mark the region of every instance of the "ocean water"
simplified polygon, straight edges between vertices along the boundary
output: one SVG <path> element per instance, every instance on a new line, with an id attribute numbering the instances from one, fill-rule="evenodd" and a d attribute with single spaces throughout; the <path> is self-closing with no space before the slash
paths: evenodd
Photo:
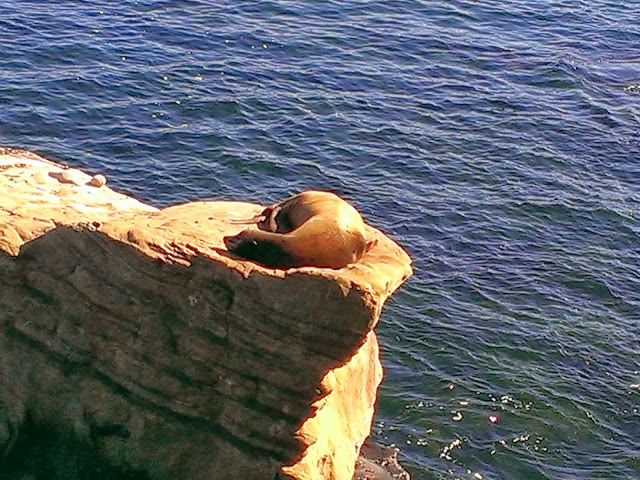
<path id="1" fill-rule="evenodd" d="M 234 199 L 268 203 L 305 189 L 332 189 L 356 205 L 366 218 L 406 248 L 414 258 L 415 274 L 389 301 L 378 329 L 386 371 L 373 430 L 375 440 L 396 446 L 414 480 L 638 479 L 640 470 L 640 3 L 603 1 L 373 0 L 336 1 L 282 0 L 247 1 L 161 0 L 81 1 L 3 0 L 0 4 L 0 144 L 27 149 L 94 173 L 106 174 L 112 187 L 158 206 L 203 199 Z"/>

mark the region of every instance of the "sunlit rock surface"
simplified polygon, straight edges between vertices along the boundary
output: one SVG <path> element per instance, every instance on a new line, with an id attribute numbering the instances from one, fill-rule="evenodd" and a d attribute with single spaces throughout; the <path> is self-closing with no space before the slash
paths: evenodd
<path id="1" fill-rule="evenodd" d="M 362 444 L 369 435 L 378 386 L 383 376 L 374 329 L 385 301 L 411 273 L 411 260 L 398 245 L 372 227 L 368 233 L 379 242 L 359 263 L 337 270 L 308 267 L 285 270 L 269 269 L 230 255 L 221 239 L 246 227 L 232 221 L 253 217 L 262 206 L 237 202 L 196 202 L 160 210 L 109 189 L 101 175 L 92 176 L 23 151 L 0 148 L 0 466 L 17 470 L 14 459 L 31 433 L 45 431 L 53 439 L 58 457 L 46 465 L 51 478 L 118 478 L 123 475 L 155 479 L 351 479 Z M 59 456 L 78 460 L 73 467 Z"/>

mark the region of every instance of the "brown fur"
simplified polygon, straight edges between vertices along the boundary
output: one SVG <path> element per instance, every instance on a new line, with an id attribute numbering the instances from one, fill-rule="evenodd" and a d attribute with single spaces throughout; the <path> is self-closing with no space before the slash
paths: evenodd
<path id="1" fill-rule="evenodd" d="M 224 242 L 229 250 L 241 256 L 271 267 L 280 267 L 309 266 L 339 268 L 358 261 L 377 241 L 366 241 L 364 221 L 355 208 L 333 193 L 317 191 L 306 191 L 291 197 L 280 203 L 267 207 L 261 214 L 245 223 L 257 223 L 258 229 L 247 229 L 234 236 L 225 237 Z"/>

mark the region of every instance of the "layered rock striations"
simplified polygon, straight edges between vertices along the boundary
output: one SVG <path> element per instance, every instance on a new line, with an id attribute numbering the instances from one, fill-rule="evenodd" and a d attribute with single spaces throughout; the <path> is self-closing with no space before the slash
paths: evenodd
<path id="1" fill-rule="evenodd" d="M 91 176 L 24 151 L 0 148 L 0 468 L 15 468 L 7 463 L 24 442 L 24 434 L 41 428 L 106 465 L 150 479 L 351 479 L 361 446 L 369 434 L 376 396 L 382 373 L 374 329 L 385 301 L 411 273 L 410 259 L 399 246 L 371 226 L 366 229 L 379 242 L 359 263 L 337 270 L 309 267 L 284 270 L 266 268 L 228 253 L 221 239 L 246 227 L 232 222 L 253 217 L 262 206 L 237 202 L 194 202 L 160 210 L 109 189 L 101 175 Z M 81 469 L 60 461 L 48 466 L 51 478 L 82 478 Z"/>

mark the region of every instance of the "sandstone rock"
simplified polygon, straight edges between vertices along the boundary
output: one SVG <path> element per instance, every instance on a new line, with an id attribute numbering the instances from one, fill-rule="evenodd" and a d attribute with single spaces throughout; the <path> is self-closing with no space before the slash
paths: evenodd
<path id="1" fill-rule="evenodd" d="M 237 202 L 195 202 L 159 210 L 107 188 L 102 180 L 24 151 L 0 148 L 0 471 L 3 451 L 11 460 L 29 431 L 50 431 L 58 445 L 75 445 L 72 451 L 91 452 L 86 463 L 101 462 L 99 471 L 137 472 L 150 479 L 326 479 L 351 480 L 359 451 L 370 430 L 377 389 L 382 373 L 374 329 L 385 301 L 411 273 L 410 259 L 399 246 L 371 226 L 367 228 L 379 242 L 359 263 L 337 270 L 308 267 L 277 271 L 235 257 L 225 250 L 221 237 L 235 234 L 244 227 L 231 221 L 255 216 L 262 206 Z M 58 459 L 48 466 L 49 478 L 98 478 L 85 467 L 72 467 Z M 26 469 L 21 475 L 39 475 Z M 69 457 L 87 458 L 85 453 Z"/>

